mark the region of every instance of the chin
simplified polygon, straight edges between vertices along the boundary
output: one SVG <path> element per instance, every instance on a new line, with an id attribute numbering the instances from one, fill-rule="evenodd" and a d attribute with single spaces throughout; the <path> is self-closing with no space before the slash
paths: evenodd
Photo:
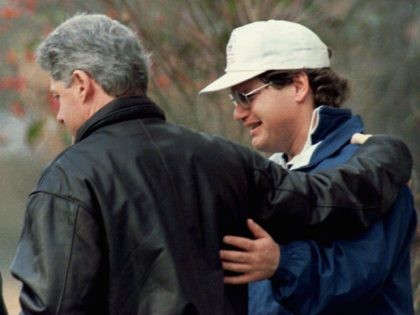
<path id="1" fill-rule="evenodd" d="M 255 141 L 251 141 L 252 146 L 257 150 L 258 150 L 267 154 L 273 154 L 282 151 L 280 151 L 265 143 L 263 143 Z"/>
<path id="2" fill-rule="evenodd" d="M 255 139 L 252 139 L 251 143 L 254 148 L 258 150 L 266 152 L 267 147 L 265 147 L 267 146 L 263 144 L 265 143 L 262 143 Z"/>

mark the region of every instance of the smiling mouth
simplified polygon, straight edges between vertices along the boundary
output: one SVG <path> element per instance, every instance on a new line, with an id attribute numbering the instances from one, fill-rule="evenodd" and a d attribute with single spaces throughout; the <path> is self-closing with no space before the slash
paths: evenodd
<path id="1" fill-rule="evenodd" d="M 258 127 L 263 123 L 259 122 L 257 123 L 253 123 L 255 124 L 250 125 L 250 129 L 252 130 Z"/>

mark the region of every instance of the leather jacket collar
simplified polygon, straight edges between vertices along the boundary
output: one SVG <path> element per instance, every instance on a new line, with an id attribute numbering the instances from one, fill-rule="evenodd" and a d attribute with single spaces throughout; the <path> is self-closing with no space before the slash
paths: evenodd
<path id="1" fill-rule="evenodd" d="M 128 97 L 117 98 L 106 105 L 97 112 L 80 127 L 76 135 L 75 144 L 85 138 L 97 129 L 110 124 L 133 119 L 144 118 L 156 118 L 165 120 L 165 115 L 163 111 L 146 96 L 132 96 Z"/>

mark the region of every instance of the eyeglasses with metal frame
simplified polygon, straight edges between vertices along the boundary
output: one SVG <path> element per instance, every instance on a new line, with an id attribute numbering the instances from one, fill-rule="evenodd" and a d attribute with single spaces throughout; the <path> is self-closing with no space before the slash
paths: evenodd
<path id="1" fill-rule="evenodd" d="M 261 90 L 273 84 L 271 83 L 273 82 L 269 82 L 249 92 L 245 93 L 234 90 L 231 91 L 231 94 L 229 94 L 229 97 L 232 102 L 235 106 L 241 106 L 242 108 L 249 109 L 251 106 L 251 97 L 261 92 Z"/>

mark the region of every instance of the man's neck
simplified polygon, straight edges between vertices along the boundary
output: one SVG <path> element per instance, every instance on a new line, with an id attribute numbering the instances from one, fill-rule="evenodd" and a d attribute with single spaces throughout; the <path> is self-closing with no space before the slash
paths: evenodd
<path id="1" fill-rule="evenodd" d="M 305 148 L 311 145 L 311 136 L 312 132 L 316 129 L 318 121 L 318 114 L 319 108 L 313 110 L 306 115 L 304 115 L 300 125 L 303 126 L 299 130 L 299 132 L 291 148 L 288 152 L 283 152 L 286 154 L 289 161 L 298 155 L 302 153 Z"/>
<path id="2" fill-rule="evenodd" d="M 95 94 L 96 95 L 94 99 L 91 100 L 92 104 L 91 102 L 89 117 L 92 117 L 95 113 L 108 104 L 116 98 L 114 97 L 109 95 L 102 91 L 98 91 L 100 92 Z"/>
<path id="3" fill-rule="evenodd" d="M 315 147 L 312 142 L 312 134 L 316 129 L 318 125 L 319 119 L 319 113 L 320 107 L 317 107 L 312 113 L 311 119 L 307 129 L 305 133 L 303 133 L 301 139 L 305 139 L 301 143 L 299 149 L 296 154 L 290 154 L 284 153 L 285 156 L 283 156 L 288 167 L 292 167 L 293 164 L 301 165 L 306 164 L 309 160 L 312 154 Z"/>

